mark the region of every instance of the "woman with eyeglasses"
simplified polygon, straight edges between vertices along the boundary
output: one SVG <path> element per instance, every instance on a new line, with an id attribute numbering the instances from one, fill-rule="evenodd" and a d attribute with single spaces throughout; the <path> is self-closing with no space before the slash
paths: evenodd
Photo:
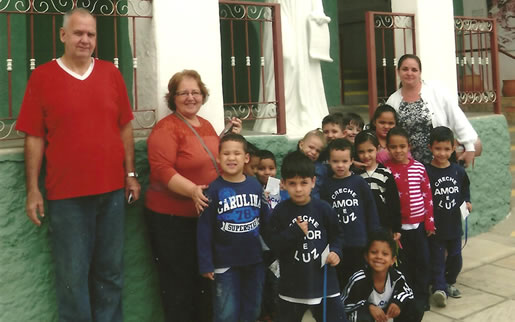
<path id="1" fill-rule="evenodd" d="M 168 84 L 168 93 L 165 97 L 169 108 L 174 112 L 159 121 L 153 129 L 148 139 L 148 158 L 150 166 L 150 184 L 145 196 L 145 216 L 149 229 L 152 248 L 159 275 L 162 302 L 166 321 L 209 321 L 212 310 L 209 280 L 201 277 L 198 272 L 196 238 L 198 215 L 208 201 L 203 192 L 207 185 L 217 177 L 216 160 L 218 153 L 219 137 L 210 122 L 196 114 L 207 100 L 209 93 L 199 74 L 193 70 L 184 70 L 173 75 Z M 232 122 L 232 131 L 238 134 L 241 130 L 241 120 L 234 118 Z"/>

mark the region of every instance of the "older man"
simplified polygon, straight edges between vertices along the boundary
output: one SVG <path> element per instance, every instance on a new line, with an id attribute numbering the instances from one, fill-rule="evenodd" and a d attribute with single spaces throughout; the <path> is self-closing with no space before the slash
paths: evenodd
<path id="1" fill-rule="evenodd" d="M 131 121 L 133 117 L 125 85 L 122 76 L 113 64 L 92 58 L 97 36 L 95 19 L 86 9 L 75 9 L 65 14 L 59 38 L 64 43 L 64 54 L 60 59 L 41 65 L 33 72 L 28 82 L 16 129 L 26 133 L 25 150 L 27 198 L 26 205 L 27 215 L 34 224 L 40 226 L 44 211 L 43 197 L 38 185 L 38 178 L 44 154 L 46 158 L 46 173 L 45 186 L 48 203 L 50 232 L 56 273 L 56 288 L 60 321 L 122 321 L 122 308 L 121 304 L 125 203 L 129 197 L 135 200 L 139 199 L 140 188 L 134 166 L 134 153 Z"/>

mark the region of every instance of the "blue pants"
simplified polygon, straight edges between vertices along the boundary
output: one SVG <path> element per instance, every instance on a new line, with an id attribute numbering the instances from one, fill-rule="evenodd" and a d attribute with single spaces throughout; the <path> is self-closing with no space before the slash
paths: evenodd
<path id="1" fill-rule="evenodd" d="M 430 268 L 430 258 L 428 242 L 425 229 L 424 224 L 420 223 L 419 228 L 412 230 L 402 230 L 401 234 L 401 243 L 403 247 L 404 258 L 403 271 L 408 280 L 409 285 L 413 288 L 415 299 L 424 303 L 427 303 L 429 294 Z"/>
<path id="2" fill-rule="evenodd" d="M 56 288 L 59 317 L 59 321 L 72 321 L 76 322 L 97 321 L 122 321 L 123 248 L 124 242 L 125 200 L 123 190 L 96 195 L 60 200 L 48 200 L 49 212 L 49 228 L 55 265 L 56 279 Z"/>
<path id="3" fill-rule="evenodd" d="M 446 291 L 448 284 L 454 284 L 462 267 L 461 242 L 461 238 L 462 237 L 450 240 L 440 240 L 434 236 L 429 237 L 429 243 L 431 256 L 432 278 L 432 285 L 433 291 L 439 290 Z M 446 256 L 446 250 L 447 252 L 447 259 Z"/>
<path id="4" fill-rule="evenodd" d="M 197 258 L 197 218 L 191 218 L 157 213 L 145 208 L 145 217 L 149 230 L 151 245 L 158 273 L 162 304 L 166 322 L 174 322 L 193 321 L 198 322 L 211 321 L 212 310 L 211 289 L 211 281 L 202 277 L 199 273 Z"/>
<path id="5" fill-rule="evenodd" d="M 313 316 L 317 322 L 323 322 L 323 302 L 313 305 L 294 303 L 279 298 L 279 314 L 276 321 L 281 322 L 300 322 L 305 313 L 308 309 L 311 309 Z M 332 322 L 346 322 L 347 320 L 343 305 L 340 296 L 327 298 L 327 309 L 326 320 Z"/>
<path id="6" fill-rule="evenodd" d="M 262 263 L 238 267 L 232 267 L 227 271 L 220 274 L 215 274 L 215 288 L 213 293 L 214 319 L 215 322 L 253 322 L 258 319 L 261 308 L 261 304 L 265 269 Z"/>

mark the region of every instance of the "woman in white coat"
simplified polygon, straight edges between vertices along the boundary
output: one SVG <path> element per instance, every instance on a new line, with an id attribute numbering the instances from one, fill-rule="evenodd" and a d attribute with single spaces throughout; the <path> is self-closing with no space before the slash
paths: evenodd
<path id="1" fill-rule="evenodd" d="M 407 54 L 399 58 L 398 73 L 402 86 L 388 98 L 387 104 L 392 106 L 398 112 L 399 125 L 406 129 L 410 135 L 411 153 L 415 159 L 425 164 L 431 162 L 432 155 L 428 147 L 429 141 L 429 133 L 433 127 L 442 126 L 448 127 L 453 131 L 458 142 L 464 149 L 464 153 L 459 153 L 458 159 L 463 161 L 466 167 L 473 162 L 476 148 L 480 149 L 480 143 L 476 132 L 459 106 L 457 95 L 453 95 L 440 85 L 423 81 L 421 77 L 421 62 L 417 55 Z"/>

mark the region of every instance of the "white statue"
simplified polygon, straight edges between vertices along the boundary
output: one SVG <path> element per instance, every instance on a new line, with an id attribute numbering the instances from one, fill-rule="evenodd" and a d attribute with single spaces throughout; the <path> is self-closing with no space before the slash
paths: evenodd
<path id="1" fill-rule="evenodd" d="M 332 61 L 329 55 L 329 35 L 328 24 L 331 19 L 324 14 L 322 0 L 268 0 L 269 3 L 279 3 L 281 8 L 281 17 L 283 52 L 286 123 L 287 134 L 294 136 L 301 136 L 311 130 L 321 127 L 322 118 L 328 114 L 328 110 L 325 95 L 320 64 L 320 60 Z M 265 68 L 265 101 L 275 101 L 275 85 L 273 72 L 272 33 L 271 25 L 266 27 L 264 34 Z M 276 119 L 271 119 L 257 120 L 254 126 L 254 130 L 262 132 L 276 132 Z M 275 115 L 275 105 L 261 105 L 258 117 L 263 117 Z M 261 87 L 259 98 L 263 100 L 263 91 Z"/>

